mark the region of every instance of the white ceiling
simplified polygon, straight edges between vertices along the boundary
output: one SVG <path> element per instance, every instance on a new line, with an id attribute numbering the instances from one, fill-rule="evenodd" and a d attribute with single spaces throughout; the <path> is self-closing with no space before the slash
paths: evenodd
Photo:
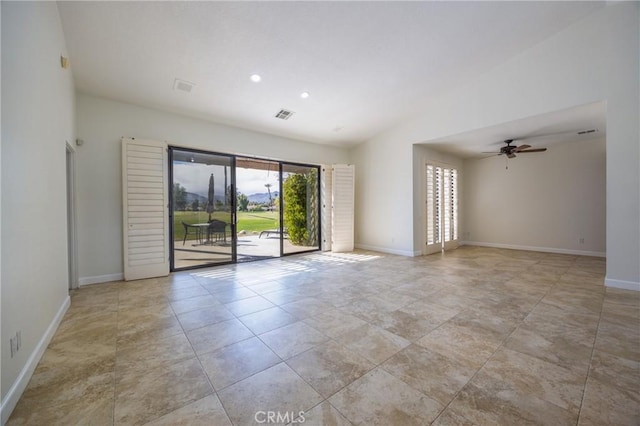
<path id="1" fill-rule="evenodd" d="M 484 157 L 491 155 L 483 152 L 499 152 L 500 148 L 505 145 L 504 140 L 513 139 L 512 145 L 517 146 L 527 144 L 535 148 L 547 148 L 551 151 L 553 145 L 559 143 L 604 138 L 606 134 L 606 105 L 602 102 L 597 102 L 564 110 L 531 117 L 507 123 L 428 141 L 424 144 L 436 150 L 453 154 L 461 158 Z M 577 131 L 590 130 L 595 128 L 598 132 L 581 135 Z"/>
<path id="2" fill-rule="evenodd" d="M 400 122 L 404 117 L 417 113 L 425 100 L 492 68 L 603 6 L 604 2 L 58 2 L 77 89 L 83 92 L 259 131 L 313 142 L 347 146 L 359 143 Z M 176 77 L 197 84 L 190 94 L 172 88 Z M 293 110 L 296 114 L 286 122 L 273 117 L 282 108 Z M 262 83 L 253 83 L 248 79 L 253 72 L 262 75 Z M 304 100 L 298 95 L 307 90 L 312 96 Z"/>

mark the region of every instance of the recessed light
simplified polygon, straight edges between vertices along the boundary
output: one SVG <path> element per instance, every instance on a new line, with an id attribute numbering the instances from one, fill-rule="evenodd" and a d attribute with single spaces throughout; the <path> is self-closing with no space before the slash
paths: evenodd
<path id="1" fill-rule="evenodd" d="M 250 76 L 251 81 L 256 82 L 256 83 L 261 81 L 261 76 L 257 74 L 254 74 Z"/>
<path id="2" fill-rule="evenodd" d="M 300 96 L 300 97 L 304 99 L 309 98 L 310 95 L 309 92 L 302 92 Z"/>

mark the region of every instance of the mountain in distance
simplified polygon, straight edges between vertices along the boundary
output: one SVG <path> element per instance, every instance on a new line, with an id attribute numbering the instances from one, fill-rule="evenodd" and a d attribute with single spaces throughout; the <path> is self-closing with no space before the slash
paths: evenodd
<path id="1" fill-rule="evenodd" d="M 207 196 L 202 195 L 189 192 L 186 192 L 186 201 L 188 205 L 192 204 L 194 200 L 198 200 L 200 204 L 206 204 L 208 200 Z M 224 202 L 224 195 L 221 195 L 215 194 L 214 197 L 216 201 Z"/>
<path id="2" fill-rule="evenodd" d="M 189 192 L 186 192 L 186 202 L 190 204 L 191 203 L 195 200 L 197 199 L 200 203 L 206 203 L 207 199 L 208 198 L 201 195 Z"/>
<path id="3" fill-rule="evenodd" d="M 266 193 L 258 193 L 252 194 L 247 196 L 250 202 L 254 203 L 259 204 L 269 203 L 269 196 L 268 192 L 264 192 Z M 274 200 L 278 197 L 279 193 L 276 191 L 272 191 L 271 194 L 271 199 Z"/>

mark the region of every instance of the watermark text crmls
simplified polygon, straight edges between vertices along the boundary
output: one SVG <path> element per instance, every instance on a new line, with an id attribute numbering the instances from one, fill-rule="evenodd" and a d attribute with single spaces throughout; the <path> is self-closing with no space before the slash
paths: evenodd
<path id="1" fill-rule="evenodd" d="M 258 423 L 263 424 L 289 423 L 296 424 L 305 423 L 304 411 L 295 412 L 293 411 L 287 411 L 283 412 L 279 411 L 257 411 L 254 416 L 254 420 Z"/>

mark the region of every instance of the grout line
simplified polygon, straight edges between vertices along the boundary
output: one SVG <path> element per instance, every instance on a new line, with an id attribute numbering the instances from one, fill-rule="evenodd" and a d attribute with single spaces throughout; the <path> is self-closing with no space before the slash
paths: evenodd
<path id="1" fill-rule="evenodd" d="M 598 319 L 598 323 L 596 328 L 596 332 L 594 336 L 590 358 L 589 359 L 589 363 L 582 391 L 582 397 L 580 403 L 576 425 L 580 424 L 579 423 L 580 417 L 582 414 L 582 410 L 584 403 L 587 385 L 592 368 L 593 359 L 595 352 L 595 346 L 599 332 L 601 319 L 604 306 L 604 297 L 600 309 L 600 314 Z"/>

